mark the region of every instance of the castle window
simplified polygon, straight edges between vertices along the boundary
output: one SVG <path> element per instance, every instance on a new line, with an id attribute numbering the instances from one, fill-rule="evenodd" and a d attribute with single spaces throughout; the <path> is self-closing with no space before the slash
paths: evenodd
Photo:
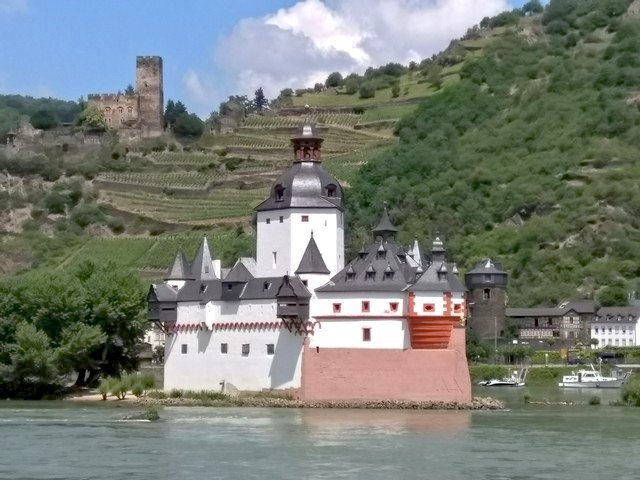
<path id="1" fill-rule="evenodd" d="M 384 279 L 393 279 L 394 275 L 394 272 L 392 271 L 387 271 L 389 272 L 384 272 Z"/>
<path id="2" fill-rule="evenodd" d="M 354 272 L 347 272 L 346 277 L 347 281 L 353 281 L 355 279 L 356 275 L 356 273 Z"/>
<path id="3" fill-rule="evenodd" d="M 118 113 L 122 114 L 124 110 L 123 111 L 123 107 L 118 107 Z"/>
<path id="4" fill-rule="evenodd" d="M 281 216 L 279 218 L 279 223 L 283 223 L 284 222 L 284 218 L 285 217 Z"/>
<path id="5" fill-rule="evenodd" d="M 204 267 L 204 271 L 207 275 L 209 272 L 209 267 L 207 266 Z"/>
<path id="6" fill-rule="evenodd" d="M 250 344 L 242 344 L 242 356 L 246 357 L 249 356 L 250 350 Z"/>
<path id="7" fill-rule="evenodd" d="M 132 107 L 128 107 L 127 111 L 130 116 L 133 112 L 133 108 Z"/>
<path id="8" fill-rule="evenodd" d="M 539 320 L 538 318 L 534 318 L 534 325 L 535 327 L 539 327 Z"/>
<path id="9" fill-rule="evenodd" d="M 333 313 L 340 313 L 341 311 L 341 303 L 334 303 L 333 306 Z"/>
<path id="10" fill-rule="evenodd" d="M 267 218 L 266 220 L 266 224 L 270 224 L 270 218 Z"/>
<path id="11" fill-rule="evenodd" d="M 435 305 L 433 304 L 423 304 L 423 312 L 434 312 L 435 310 Z"/>
<path id="12" fill-rule="evenodd" d="M 553 325 L 553 319 L 550 317 L 548 317 L 548 325 L 551 326 Z"/>
<path id="13" fill-rule="evenodd" d="M 492 275 L 490 274 L 484 274 L 484 281 L 487 282 L 491 282 L 492 280 Z"/>
<path id="14" fill-rule="evenodd" d="M 307 223 L 305 222 L 309 222 L 309 216 L 307 215 L 302 215 L 301 217 L 301 221 Z"/>
<path id="15" fill-rule="evenodd" d="M 362 301 L 362 311 L 363 313 L 367 313 L 370 312 L 370 302 L 368 301 Z"/>
<path id="16" fill-rule="evenodd" d="M 186 355 L 188 351 L 188 345 L 186 344 L 181 344 L 181 354 Z"/>
<path id="17" fill-rule="evenodd" d="M 390 302 L 390 311 L 393 312 L 397 312 L 398 310 L 398 302 Z"/>
<path id="18" fill-rule="evenodd" d="M 110 107 L 106 107 L 105 109 L 105 113 L 109 113 L 111 112 L 111 108 Z"/>
<path id="19" fill-rule="evenodd" d="M 308 286 L 308 280 L 302 280 L 303 285 L 306 287 Z"/>
<path id="20" fill-rule="evenodd" d="M 274 269 L 277 267 L 277 253 L 275 250 L 273 253 L 272 251 L 273 259 L 273 265 L 272 265 Z"/>
<path id="21" fill-rule="evenodd" d="M 265 281 L 263 285 L 263 290 L 264 292 L 268 291 L 271 285 L 270 283 Z"/>
<path id="22" fill-rule="evenodd" d="M 273 344 L 268 344 L 266 345 L 267 351 L 267 355 L 274 355 L 275 349 L 275 345 Z"/>
<path id="23" fill-rule="evenodd" d="M 231 291 L 233 289 L 233 285 L 230 283 L 228 283 L 227 286 L 227 291 Z"/>
<path id="24" fill-rule="evenodd" d="M 490 300 L 491 296 L 491 292 L 490 289 L 484 289 L 483 296 L 484 300 Z"/>
<path id="25" fill-rule="evenodd" d="M 304 159 L 310 159 L 311 157 L 310 153 L 310 149 L 307 147 L 305 147 L 303 151 L 304 153 Z"/>
<path id="26" fill-rule="evenodd" d="M 362 338 L 363 342 L 370 342 L 371 340 L 371 328 L 367 327 L 362 329 Z"/>
<path id="27" fill-rule="evenodd" d="M 461 311 L 461 304 L 454 304 L 454 312 L 456 313 L 460 313 Z"/>
<path id="28" fill-rule="evenodd" d="M 329 197 L 335 197 L 336 195 L 337 188 L 336 185 L 330 184 L 326 187 L 327 195 Z"/>
<path id="29" fill-rule="evenodd" d="M 111 118 L 107 118 L 107 123 L 109 123 L 110 124 L 112 120 Z"/>
<path id="30" fill-rule="evenodd" d="M 274 190 L 275 194 L 275 200 L 279 202 L 280 201 L 284 201 L 284 192 L 285 188 L 280 185 L 276 185 Z"/>
<path id="31" fill-rule="evenodd" d="M 386 257 L 386 251 L 384 250 L 378 250 L 376 254 L 376 259 L 380 260 L 381 259 L 385 259 Z"/>
<path id="32" fill-rule="evenodd" d="M 220 353 L 224 355 L 226 355 L 228 352 L 228 344 L 226 343 L 221 343 L 220 346 Z"/>
<path id="33" fill-rule="evenodd" d="M 365 280 L 374 280 L 375 278 L 375 271 L 367 271 L 365 275 Z"/>

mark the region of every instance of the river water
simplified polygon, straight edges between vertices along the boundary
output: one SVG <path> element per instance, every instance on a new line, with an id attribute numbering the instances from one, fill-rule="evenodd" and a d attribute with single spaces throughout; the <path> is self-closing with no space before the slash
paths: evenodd
<path id="1" fill-rule="evenodd" d="M 255 409 L 170 407 L 160 409 L 161 421 L 154 423 L 123 419 L 141 409 L 115 404 L 81 404 L 77 402 L 0 402 L 0 479 L 262 479 L 474 479 L 542 479 L 619 480 L 640 478 L 640 409 L 605 406 L 620 392 L 573 392 L 564 396 L 586 398 L 594 394 L 604 395 L 603 406 L 554 406 L 522 405 L 522 390 L 491 390 L 480 393 L 506 398 L 509 410 L 474 412 Z M 549 399 L 558 400 L 562 394 L 549 392 Z"/>

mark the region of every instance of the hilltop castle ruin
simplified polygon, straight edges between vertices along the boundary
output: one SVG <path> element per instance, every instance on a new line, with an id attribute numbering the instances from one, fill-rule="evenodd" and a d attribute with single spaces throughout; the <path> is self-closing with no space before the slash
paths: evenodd
<path id="1" fill-rule="evenodd" d="M 88 105 L 95 105 L 103 114 L 108 127 L 125 134 L 135 134 L 147 137 L 159 136 L 163 133 L 164 127 L 163 113 L 164 109 L 163 82 L 163 65 L 162 58 L 158 56 L 137 56 L 136 61 L 136 82 L 134 94 L 128 95 L 120 93 L 98 94 L 88 94 Z"/>

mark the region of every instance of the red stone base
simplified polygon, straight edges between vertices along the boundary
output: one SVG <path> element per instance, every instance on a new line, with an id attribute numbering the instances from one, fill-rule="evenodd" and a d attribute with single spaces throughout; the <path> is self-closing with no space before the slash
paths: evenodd
<path id="1" fill-rule="evenodd" d="M 369 400 L 396 400 L 470 403 L 472 398 L 470 377 L 464 347 L 464 328 L 454 328 L 451 335 L 451 340 L 448 348 L 433 350 L 421 349 L 400 350 L 382 349 L 363 349 L 311 348 L 304 346 L 302 365 L 302 385 L 300 391 L 300 398 L 306 401 L 337 400 L 346 401 Z"/>

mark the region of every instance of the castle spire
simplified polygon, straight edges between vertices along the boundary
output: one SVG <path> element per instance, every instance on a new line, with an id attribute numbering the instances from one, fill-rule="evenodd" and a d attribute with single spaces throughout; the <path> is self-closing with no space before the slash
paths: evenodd
<path id="1" fill-rule="evenodd" d="M 446 250 L 445 249 L 444 244 L 439 235 L 439 232 L 436 232 L 436 235 L 433 241 L 431 253 L 432 253 L 432 257 L 431 261 L 434 263 L 439 262 L 444 262 L 445 258 L 445 254 Z"/>
<path id="2" fill-rule="evenodd" d="M 191 271 L 196 280 L 212 280 L 217 278 L 213 264 L 214 257 L 211 252 L 209 247 L 207 238 L 203 236 L 203 239 L 191 265 Z"/>
<path id="3" fill-rule="evenodd" d="M 304 122 L 291 140 L 294 152 L 294 163 L 303 162 L 321 162 L 321 147 L 323 139 L 319 134 L 315 125 L 311 122 L 309 118 L 306 118 Z"/>
<path id="4" fill-rule="evenodd" d="M 385 203 L 385 205 L 382 216 L 376 227 L 372 229 L 372 231 L 374 238 L 381 237 L 385 240 L 391 239 L 395 239 L 395 236 L 398 230 L 391 222 L 389 217 L 387 208 Z"/>
<path id="5" fill-rule="evenodd" d="M 194 280 L 194 277 L 192 273 L 183 251 L 180 247 L 175 257 L 164 278 L 164 280 Z"/>

